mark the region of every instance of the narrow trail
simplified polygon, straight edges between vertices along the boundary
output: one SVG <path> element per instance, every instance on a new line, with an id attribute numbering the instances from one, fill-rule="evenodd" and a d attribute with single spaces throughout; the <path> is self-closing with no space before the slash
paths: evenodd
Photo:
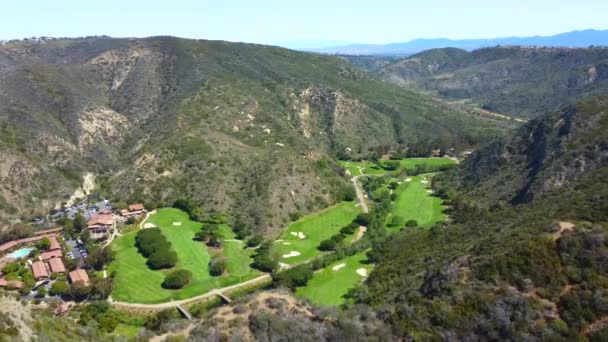
<path id="1" fill-rule="evenodd" d="M 362 176 L 360 175 L 352 178 L 351 181 L 353 184 L 355 188 L 356 194 L 359 204 L 361 207 L 364 213 L 368 213 L 369 211 L 363 192 L 363 191 L 360 187 L 358 182 L 358 178 Z"/>

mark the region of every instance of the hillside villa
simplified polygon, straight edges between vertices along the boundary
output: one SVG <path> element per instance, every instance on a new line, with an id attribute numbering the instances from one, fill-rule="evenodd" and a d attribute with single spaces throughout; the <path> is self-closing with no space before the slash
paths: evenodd
<path id="1" fill-rule="evenodd" d="M 116 221 L 114 215 L 110 212 L 104 211 L 90 218 L 87 222 L 87 227 L 89 234 L 90 238 L 94 240 L 106 237 L 112 232 L 116 225 Z"/>
<path id="2" fill-rule="evenodd" d="M 89 284 L 89 279 L 88 275 L 84 269 L 78 269 L 74 270 L 69 273 L 69 278 L 72 283 L 81 282 L 86 286 L 90 285 Z"/>
<path id="3" fill-rule="evenodd" d="M 144 204 L 133 204 L 128 206 L 128 209 L 124 209 L 120 211 L 121 216 L 126 217 L 124 218 L 133 217 L 137 217 L 145 213 L 146 211 L 143 205 Z"/>

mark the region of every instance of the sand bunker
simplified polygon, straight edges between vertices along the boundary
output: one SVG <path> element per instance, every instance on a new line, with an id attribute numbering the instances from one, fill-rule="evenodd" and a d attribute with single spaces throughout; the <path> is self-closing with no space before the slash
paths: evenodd
<path id="1" fill-rule="evenodd" d="M 146 223 L 142 226 L 145 228 L 153 228 L 157 226 L 151 223 Z"/>
<path id="2" fill-rule="evenodd" d="M 281 244 L 286 245 L 291 245 L 291 243 L 289 242 L 284 242 Z"/>
<path id="3" fill-rule="evenodd" d="M 182 222 L 173 222 L 172 225 L 175 226 L 181 226 L 182 224 Z"/>
<path id="4" fill-rule="evenodd" d="M 368 272 L 367 269 L 363 268 L 360 268 L 356 270 L 356 273 L 363 277 L 367 277 L 368 276 Z"/>
<path id="5" fill-rule="evenodd" d="M 426 190 L 427 193 L 433 193 L 433 190 Z"/>
<path id="6" fill-rule="evenodd" d="M 345 267 L 347 265 L 344 263 L 340 263 L 342 264 L 339 264 L 333 267 L 332 268 L 333 271 L 337 271 Z"/>
<path id="7" fill-rule="evenodd" d="M 405 182 L 411 182 L 412 180 L 412 178 L 407 178 L 406 177 Z"/>
<path id="8" fill-rule="evenodd" d="M 298 256 L 302 253 L 295 251 L 291 251 L 290 253 L 286 254 L 285 254 L 281 257 L 285 258 L 288 258 Z"/>
<path id="9" fill-rule="evenodd" d="M 301 232 L 291 232 L 290 234 L 297 237 L 301 239 L 304 239 L 306 236 Z"/>
<path id="10" fill-rule="evenodd" d="M 419 181 L 423 184 L 427 184 L 429 182 L 425 180 L 423 180 Z"/>

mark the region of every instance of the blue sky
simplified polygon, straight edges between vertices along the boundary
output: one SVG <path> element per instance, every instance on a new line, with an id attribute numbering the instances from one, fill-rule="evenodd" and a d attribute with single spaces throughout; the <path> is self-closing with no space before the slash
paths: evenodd
<path id="1" fill-rule="evenodd" d="M 417 38 L 431 38 L 442 37 L 455 39 L 537 35 L 547 35 L 585 28 L 608 29 L 608 0 L 510 0 L 506 1 L 456 0 L 366 0 L 305 0 L 301 1 L 235 0 L 200 1 L 188 0 L 157 1 L 123 0 L 4 0 L 0 12 L 0 40 L 38 36 L 71 37 L 102 34 L 119 37 L 139 37 L 155 35 L 171 35 L 183 37 L 275 44 L 288 42 L 323 41 L 369 43 L 402 42 Z"/>

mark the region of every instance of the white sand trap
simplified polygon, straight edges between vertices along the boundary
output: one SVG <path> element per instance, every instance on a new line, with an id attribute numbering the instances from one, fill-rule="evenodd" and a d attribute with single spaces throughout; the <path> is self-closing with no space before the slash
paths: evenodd
<path id="1" fill-rule="evenodd" d="M 426 190 L 427 193 L 433 193 L 433 190 Z"/>
<path id="2" fill-rule="evenodd" d="M 429 182 L 425 180 L 423 180 L 419 181 L 423 184 L 427 184 Z"/>
<path id="3" fill-rule="evenodd" d="M 298 256 L 302 253 L 295 251 L 291 251 L 290 253 L 286 254 L 285 254 L 281 257 L 285 258 L 288 258 Z"/>
<path id="4" fill-rule="evenodd" d="M 406 177 L 405 182 L 411 182 L 412 180 L 412 178 L 407 178 Z"/>
<path id="5" fill-rule="evenodd" d="M 175 226 L 181 226 L 182 224 L 182 222 L 173 222 L 172 225 Z"/>
<path id="6" fill-rule="evenodd" d="M 290 234 L 299 238 L 302 239 L 306 238 L 306 236 L 301 232 L 291 232 Z"/>
<path id="7" fill-rule="evenodd" d="M 157 226 L 151 223 L 145 223 L 143 227 L 146 228 L 153 228 Z"/>
<path id="8" fill-rule="evenodd" d="M 341 269 L 347 265 L 344 263 L 340 263 L 342 264 L 339 264 L 333 267 L 332 268 L 333 271 L 337 271 Z"/>
<path id="9" fill-rule="evenodd" d="M 277 239 L 279 240 L 275 240 L 275 242 L 281 242 L 285 240 L 282 239 Z"/>
<path id="10" fill-rule="evenodd" d="M 234 239 L 226 239 L 222 241 L 227 242 L 233 242 L 242 243 L 240 244 L 245 243 L 242 240 Z"/>
<path id="11" fill-rule="evenodd" d="M 356 273 L 363 277 L 367 277 L 368 276 L 368 272 L 367 269 L 363 268 L 360 268 L 356 270 Z"/>
<path id="12" fill-rule="evenodd" d="M 290 265 L 282 262 L 279 262 L 278 265 L 279 265 L 279 269 L 283 269 L 288 267 Z"/>

